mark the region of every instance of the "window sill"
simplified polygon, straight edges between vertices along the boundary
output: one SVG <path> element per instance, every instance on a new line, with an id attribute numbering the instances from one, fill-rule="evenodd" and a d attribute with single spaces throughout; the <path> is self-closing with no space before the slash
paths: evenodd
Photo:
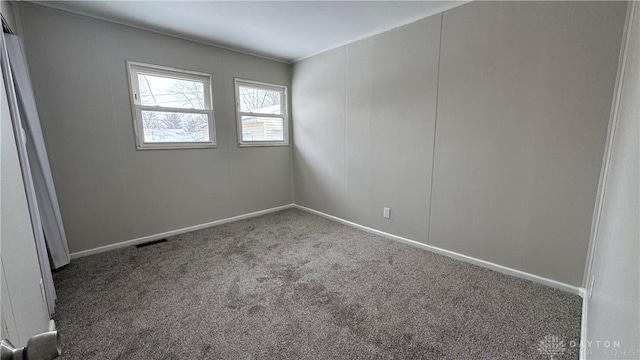
<path id="1" fill-rule="evenodd" d="M 183 150 L 190 149 L 216 149 L 218 145 L 214 144 L 180 144 L 170 145 L 164 144 L 162 145 L 136 145 L 136 150 L 143 150 L 141 151 L 150 150 L 180 150 L 185 149 Z"/>
<path id="2" fill-rule="evenodd" d="M 254 143 L 239 143 L 237 147 L 242 148 L 248 147 L 246 148 L 253 147 L 285 147 L 289 146 L 289 143 L 273 143 L 258 142 Z"/>

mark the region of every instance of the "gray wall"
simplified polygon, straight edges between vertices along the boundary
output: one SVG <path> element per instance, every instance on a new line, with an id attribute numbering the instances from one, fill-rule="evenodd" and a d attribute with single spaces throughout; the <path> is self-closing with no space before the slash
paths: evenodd
<path id="1" fill-rule="evenodd" d="M 28 62 L 71 253 L 291 203 L 291 147 L 237 148 L 236 137 L 233 76 L 284 85 L 290 84 L 290 69 L 288 65 L 170 37 L 21 2 L 19 7 Z M 136 151 L 126 71 L 125 59 L 210 73 L 213 78 L 213 92 L 218 149 L 199 149 Z"/>
<path id="2" fill-rule="evenodd" d="M 426 242 L 431 161 L 435 120 L 440 16 L 435 16 L 323 54 L 295 64 L 293 71 L 294 161 L 295 203 L 388 232 Z M 384 206 L 392 208 L 392 218 L 383 222 L 379 220 Z M 401 53 L 405 56 L 387 56 Z"/>
<path id="3" fill-rule="evenodd" d="M 602 206 L 599 230 L 597 234 L 594 251 L 594 258 L 590 275 L 594 276 L 595 280 L 591 298 L 588 302 L 587 331 L 587 340 L 596 341 L 620 341 L 619 348 L 610 348 L 608 353 L 601 347 L 592 346 L 587 353 L 587 358 L 594 359 L 614 358 L 619 359 L 637 359 L 640 355 L 640 268 L 639 264 L 640 248 L 639 210 L 640 184 L 639 174 L 640 154 L 639 142 L 640 126 L 640 42 L 640 7 L 636 2 L 625 70 L 621 86 L 622 90 L 616 125 L 612 141 L 612 149 Z M 614 350 L 618 352 L 616 356 L 612 356 Z"/>
<path id="4" fill-rule="evenodd" d="M 345 216 L 345 132 L 346 90 L 345 86 L 346 70 L 345 58 L 346 52 L 344 47 L 316 56 L 298 64 L 292 70 L 292 106 L 294 142 L 294 154 L 293 158 L 295 202 L 300 205 L 313 205 L 314 209 L 341 217 Z"/>
<path id="5" fill-rule="evenodd" d="M 571 2 L 501 2 L 497 3 L 473 3 L 444 13 L 442 47 L 430 241 L 434 245 L 573 285 L 581 286 L 611 104 L 627 3 Z"/>
<path id="6" fill-rule="evenodd" d="M 434 16 L 429 18 L 347 46 L 346 143 L 346 218 L 359 224 L 419 241 L 426 241 L 429 197 L 431 178 L 431 163 L 435 122 L 438 69 L 440 16 Z M 383 207 L 391 207 L 391 219 L 381 222 Z"/>
<path id="7" fill-rule="evenodd" d="M 614 84 L 626 3 L 479 2 L 468 4 L 404 27 L 295 63 L 292 75 L 293 90 L 295 203 L 373 228 L 580 287 L 581 284 Z M 382 218 L 382 206 L 392 207 L 392 219 Z"/>

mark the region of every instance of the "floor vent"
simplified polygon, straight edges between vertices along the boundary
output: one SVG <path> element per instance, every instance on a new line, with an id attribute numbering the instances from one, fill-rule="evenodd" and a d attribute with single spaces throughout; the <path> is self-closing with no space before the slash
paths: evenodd
<path id="1" fill-rule="evenodd" d="M 168 240 L 166 239 L 158 239 L 160 240 L 156 240 L 140 244 L 136 245 L 136 248 L 140 248 L 148 246 L 157 244 L 166 242 Z"/>

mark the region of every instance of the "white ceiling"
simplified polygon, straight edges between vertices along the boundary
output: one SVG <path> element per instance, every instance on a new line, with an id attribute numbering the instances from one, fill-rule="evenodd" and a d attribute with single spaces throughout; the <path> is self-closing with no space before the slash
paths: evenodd
<path id="1" fill-rule="evenodd" d="M 464 3 L 463 1 L 123 1 L 104 0 L 100 1 L 36 1 L 43 5 L 177 36 L 287 62 L 292 62 L 429 16 Z"/>

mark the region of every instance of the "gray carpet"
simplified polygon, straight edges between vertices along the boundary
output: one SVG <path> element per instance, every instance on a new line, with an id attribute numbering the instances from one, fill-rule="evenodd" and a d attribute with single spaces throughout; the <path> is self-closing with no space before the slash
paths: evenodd
<path id="1" fill-rule="evenodd" d="M 578 359 L 577 349 L 568 346 L 569 341 L 579 341 L 581 299 L 577 296 L 465 263 L 351 228 L 299 210 L 293 209 L 169 238 L 167 242 L 143 248 L 132 247 L 78 259 L 54 275 L 59 298 L 55 318 L 61 335 L 64 359 L 529 359 L 550 359 L 538 353 L 538 342 L 547 334 L 557 335 L 568 345 L 562 359 Z"/>

